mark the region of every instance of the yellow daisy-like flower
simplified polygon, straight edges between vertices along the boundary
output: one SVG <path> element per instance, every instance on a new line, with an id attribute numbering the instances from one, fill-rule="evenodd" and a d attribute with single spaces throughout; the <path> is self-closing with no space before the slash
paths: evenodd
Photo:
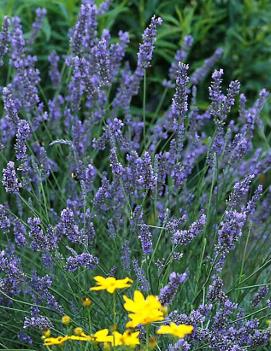
<path id="1" fill-rule="evenodd" d="M 82 305 L 85 307 L 89 307 L 92 303 L 91 299 L 87 297 L 83 297 L 81 301 L 82 301 Z"/>
<path id="2" fill-rule="evenodd" d="M 122 334 L 116 331 L 113 332 L 113 345 L 116 346 L 126 345 L 127 346 L 135 346 L 140 344 L 139 337 L 139 332 L 132 332 L 128 330 Z"/>
<path id="3" fill-rule="evenodd" d="M 143 325 L 158 321 L 162 321 L 164 318 L 165 310 L 156 296 L 150 295 L 145 299 L 143 295 L 140 291 L 136 290 L 134 293 L 134 298 L 133 300 L 124 295 L 125 302 L 124 307 L 127 312 L 133 312 L 128 315 L 131 320 L 126 325 L 127 328 L 134 328 L 141 323 Z"/>
<path id="4" fill-rule="evenodd" d="M 71 317 L 67 316 L 69 315 L 64 315 L 61 320 L 63 325 L 69 325 L 71 322 Z"/>
<path id="5" fill-rule="evenodd" d="M 86 335 L 81 327 L 77 327 L 75 328 L 74 329 L 74 334 L 78 336 L 85 336 Z"/>
<path id="6" fill-rule="evenodd" d="M 95 340 L 95 339 L 92 335 L 88 335 L 84 334 L 85 335 L 73 335 L 67 336 L 69 335 L 63 336 L 53 337 L 45 338 L 44 340 L 44 344 L 45 346 L 62 345 L 67 341 L 71 340 L 74 341 L 85 341 L 90 342 Z"/>
<path id="7" fill-rule="evenodd" d="M 51 332 L 50 329 L 47 329 L 43 330 L 43 334 L 42 332 L 43 338 L 47 338 L 51 336 Z"/>
<path id="8" fill-rule="evenodd" d="M 186 335 L 191 334 L 193 330 L 193 326 L 191 325 L 187 325 L 183 324 L 177 325 L 174 323 L 172 322 L 168 325 L 164 325 L 160 327 L 157 331 L 157 334 L 169 334 L 177 337 L 181 339 L 185 337 Z"/>
<path id="9" fill-rule="evenodd" d="M 69 340 L 69 336 L 63 336 L 65 337 L 60 336 L 58 337 L 50 337 L 45 339 L 44 341 L 44 345 L 46 346 L 59 345 L 63 345 L 65 341 Z"/>
<path id="10" fill-rule="evenodd" d="M 113 277 L 109 277 L 105 278 L 101 276 L 95 276 L 94 278 L 97 284 L 97 286 L 93 287 L 90 288 L 91 291 L 105 290 L 110 293 L 112 294 L 114 293 L 116 289 L 121 289 L 130 287 L 133 282 L 132 279 L 131 279 L 127 277 L 126 278 L 117 280 L 117 279 Z"/>

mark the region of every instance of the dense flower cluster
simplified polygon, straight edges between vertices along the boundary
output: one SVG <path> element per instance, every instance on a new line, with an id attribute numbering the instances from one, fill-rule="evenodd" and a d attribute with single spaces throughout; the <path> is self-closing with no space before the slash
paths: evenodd
<path id="1" fill-rule="evenodd" d="M 110 336 L 108 329 L 102 329 L 91 335 L 86 334 L 80 326 L 74 329 L 74 335 L 70 335 L 55 337 L 51 337 L 49 329 L 46 329 L 44 337 L 44 346 L 58 345 L 62 345 L 67 341 L 82 341 L 96 343 L 103 343 L 104 345 L 121 346 L 135 346 L 140 344 L 139 336 L 140 332 L 128 329 L 122 334 L 114 330 Z M 136 290 L 134 293 L 134 299 L 131 299 L 124 295 L 123 297 L 125 302 L 123 306 L 126 311 L 131 312 L 128 315 L 131 320 L 126 324 L 126 328 L 135 328 L 141 325 L 148 325 L 154 322 L 163 321 L 165 313 L 165 309 L 157 297 L 152 295 L 147 296 L 146 300 L 140 291 Z M 121 279 L 116 279 L 113 277 L 109 277 L 105 278 L 101 276 L 96 276 L 94 278 L 99 286 L 91 287 L 89 291 L 97 291 L 104 290 L 113 295 L 117 289 L 122 289 L 130 287 L 133 281 L 129 278 Z M 169 334 L 182 339 L 187 335 L 191 334 L 193 330 L 193 325 L 177 325 L 171 322 L 170 326 L 164 325 L 157 330 L 157 334 Z M 68 326 L 71 322 L 71 318 L 65 314 L 62 318 L 62 323 Z M 114 318 L 116 313 L 114 305 L 113 310 Z M 149 343 L 147 339 L 147 348 Z"/>
<path id="2" fill-rule="evenodd" d="M 264 88 L 251 106 L 238 81 L 230 82 L 226 88 L 222 69 L 214 69 L 224 51 L 219 48 L 193 72 L 186 62 L 194 39 L 186 35 L 169 69 L 169 80 L 162 82 L 166 92 L 160 97 L 146 90 L 146 83 L 162 21 L 161 17 L 153 16 L 143 34 L 135 66 L 129 63 L 126 52 L 129 44 L 129 34 L 121 30 L 116 36 L 99 26 L 110 6 L 110 1 L 104 1 L 98 7 L 93 0 L 83 0 L 76 23 L 69 33 L 70 48 L 65 56 L 52 51 L 48 58 L 48 78 L 39 74 L 39 59 L 31 54 L 30 46 L 38 40 L 46 11 L 38 8 L 31 32 L 25 37 L 20 18 L 4 18 L 0 38 L 0 68 L 8 72 L 1 81 L 0 150 L 1 175 L 0 200 L 0 297 L 1 319 L 0 344 L 7 349 L 42 348 L 41 334 L 45 346 L 68 345 L 74 342 L 88 342 L 94 347 L 116 348 L 124 346 L 154 348 L 171 351 L 182 350 L 245 351 L 249 349 L 267 350 L 270 336 L 266 320 L 270 319 L 270 239 L 271 193 L 269 172 L 271 167 L 270 137 L 265 134 L 265 127 L 260 115 L 269 94 Z M 200 100 L 199 84 L 210 74 L 209 104 Z M 133 296 L 121 295 L 121 290 L 133 285 Z M 89 279 L 93 275 L 97 285 L 89 288 Z M 103 289 L 110 294 L 95 293 Z M 132 278 L 117 279 L 128 275 Z"/>

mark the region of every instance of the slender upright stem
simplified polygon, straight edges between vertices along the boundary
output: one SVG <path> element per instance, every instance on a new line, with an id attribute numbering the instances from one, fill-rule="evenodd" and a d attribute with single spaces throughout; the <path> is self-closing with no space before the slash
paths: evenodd
<path id="1" fill-rule="evenodd" d="M 116 292 L 114 292 L 113 295 L 113 331 L 117 329 L 116 326 Z M 115 338 L 113 335 L 113 350 L 115 346 Z"/>
<path id="2" fill-rule="evenodd" d="M 149 349 L 149 337 L 150 327 L 151 326 L 147 325 L 146 330 L 146 351 L 150 350 Z"/>
<path id="3" fill-rule="evenodd" d="M 144 124 L 143 129 L 143 144 L 145 148 L 145 144 L 146 140 L 145 141 L 146 134 L 146 70 L 144 70 L 144 74 L 143 87 L 143 120 Z"/>

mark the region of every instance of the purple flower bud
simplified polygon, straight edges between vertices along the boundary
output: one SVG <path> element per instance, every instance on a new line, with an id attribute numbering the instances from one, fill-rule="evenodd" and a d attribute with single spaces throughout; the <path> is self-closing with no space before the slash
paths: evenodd
<path id="1" fill-rule="evenodd" d="M 83 253 L 74 257 L 70 256 L 67 260 L 65 269 L 71 272 L 73 272 L 82 267 L 92 270 L 95 269 L 99 262 L 98 260 L 99 259 L 94 256 L 88 253 Z"/>
<path id="2" fill-rule="evenodd" d="M 26 155 L 26 149 L 27 151 L 26 143 L 27 139 L 29 139 L 31 132 L 30 127 L 28 122 L 24 120 L 20 120 L 17 127 L 16 140 L 15 148 L 17 161 L 18 160 L 22 160 L 25 159 Z"/>
<path id="3" fill-rule="evenodd" d="M 133 261 L 133 267 L 135 274 L 137 278 L 137 281 L 141 290 L 146 292 L 149 291 L 150 287 L 149 282 L 146 277 L 145 274 L 144 270 L 140 267 L 138 262 L 135 258 Z"/>
<path id="4" fill-rule="evenodd" d="M 3 177 L 2 182 L 5 188 L 6 192 L 14 193 L 14 194 L 18 193 L 21 187 L 22 186 L 17 177 L 14 161 L 9 161 L 6 168 L 3 171 Z"/>
<path id="5" fill-rule="evenodd" d="M 191 77 L 191 81 L 193 85 L 197 85 L 202 81 L 203 81 L 209 72 L 211 71 L 215 64 L 221 57 L 223 53 L 223 51 L 220 47 L 219 49 L 218 47 L 212 56 L 205 60 L 203 65 L 195 71 Z"/>
<path id="6" fill-rule="evenodd" d="M 125 240 L 122 247 L 122 254 L 121 258 L 123 267 L 126 272 L 130 272 L 131 262 L 131 252 L 129 244 L 130 243 L 126 240 Z"/>
<path id="7" fill-rule="evenodd" d="M 189 275 L 186 273 L 181 274 L 173 272 L 172 272 L 169 277 L 169 283 L 164 287 L 160 290 L 159 299 L 162 305 L 168 305 L 171 303 L 175 296 L 180 285 L 184 283 Z"/>
<path id="8" fill-rule="evenodd" d="M 36 328 L 42 330 L 40 331 L 52 328 L 52 324 L 48 318 L 44 316 L 38 314 L 34 314 L 29 317 L 25 317 L 24 319 L 24 323 L 23 328 L 25 329 L 32 328 Z"/>
<path id="9" fill-rule="evenodd" d="M 10 22 L 9 18 L 5 16 L 3 20 L 2 26 L 2 30 L 0 33 L 0 67 L 2 66 L 3 62 L 3 58 L 6 53 L 7 53 L 8 49 L 8 33 Z"/>
<path id="10" fill-rule="evenodd" d="M 138 55 L 138 68 L 143 70 L 149 67 L 150 67 L 150 63 L 152 59 L 152 56 L 154 48 L 154 43 L 156 39 L 157 29 L 157 27 L 161 25 L 162 23 L 162 18 L 153 16 L 150 24 L 145 30 L 143 36 L 143 40 L 142 44 L 140 44 Z"/>
<path id="11" fill-rule="evenodd" d="M 148 225 L 144 224 L 141 224 L 139 230 L 139 236 L 138 234 L 139 239 L 141 242 L 142 250 L 145 255 L 149 255 L 152 251 L 152 235 Z"/>
<path id="12" fill-rule="evenodd" d="M 59 85 L 61 77 L 58 67 L 59 57 L 54 50 L 48 57 L 48 60 L 50 64 L 49 72 L 49 76 L 54 87 L 56 87 Z"/>
<path id="13" fill-rule="evenodd" d="M 112 0 L 104 0 L 100 5 L 98 9 L 97 10 L 97 15 L 99 15 L 100 16 L 105 14 L 109 9 L 112 2 Z"/>
<path id="14" fill-rule="evenodd" d="M 14 220 L 13 224 L 14 232 L 15 241 L 18 246 L 25 246 L 26 242 L 26 229 L 23 223 L 22 223 L 18 220 Z"/>
<path id="15" fill-rule="evenodd" d="M 206 223 L 206 216 L 205 214 L 201 214 L 197 221 L 193 222 L 188 230 L 177 230 L 174 234 L 172 239 L 174 244 L 179 245 L 185 245 L 191 242 L 196 236 L 200 234 L 200 233 L 203 229 Z"/>
<path id="16" fill-rule="evenodd" d="M 51 227 L 49 227 L 45 233 L 43 229 L 42 230 L 41 221 L 39 218 L 35 217 L 36 218 L 28 218 L 27 222 L 30 228 L 29 237 L 31 238 L 32 242 L 31 241 L 31 246 L 34 251 L 50 251 L 56 248 L 58 238 L 57 237 Z"/>
<path id="17" fill-rule="evenodd" d="M 44 19 L 47 13 L 46 9 L 44 8 L 37 8 L 36 11 L 36 16 L 35 20 L 32 24 L 32 30 L 31 35 L 29 39 L 28 44 L 30 46 L 32 46 L 38 34 L 41 29 L 43 22 Z"/>
<path id="18" fill-rule="evenodd" d="M 259 288 L 258 292 L 254 295 L 252 302 L 252 305 L 255 307 L 266 297 L 269 291 L 268 287 L 266 286 L 262 286 L 264 287 Z"/>
<path id="19" fill-rule="evenodd" d="M 176 53 L 173 61 L 170 68 L 169 73 L 169 74 L 171 81 L 176 81 L 177 73 L 180 61 L 181 62 L 185 62 L 193 43 L 193 37 L 190 35 L 186 35 L 188 36 L 185 36 L 181 47 Z"/>

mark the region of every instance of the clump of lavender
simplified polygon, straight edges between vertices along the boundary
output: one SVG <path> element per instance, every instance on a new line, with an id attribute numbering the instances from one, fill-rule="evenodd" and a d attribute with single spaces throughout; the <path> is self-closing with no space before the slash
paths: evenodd
<path id="1" fill-rule="evenodd" d="M 203 349 L 231 351 L 268 348 L 270 329 L 266 328 L 265 319 L 270 318 L 270 294 L 268 290 L 271 204 L 269 171 L 271 167 L 271 153 L 267 149 L 268 139 L 260 115 L 269 93 L 263 88 L 253 104 L 244 96 L 239 81 L 232 81 L 224 90 L 223 69 L 214 69 L 224 51 L 219 48 L 194 71 L 186 62 L 194 41 L 191 36 L 186 36 L 169 69 L 169 81 L 164 81 L 167 97 L 161 104 L 148 88 L 149 72 L 162 19 L 153 15 L 146 28 L 139 46 L 136 65 L 130 64 L 126 52 L 129 41 L 129 33 L 121 31 L 116 35 L 101 26 L 100 16 L 104 16 L 112 2 L 106 0 L 98 7 L 93 0 L 83 0 L 77 21 L 69 33 L 70 48 L 65 56 L 52 51 L 48 58 L 48 77 L 39 74 L 39 58 L 30 54 L 33 41 L 38 41 L 46 11 L 38 8 L 30 36 L 26 40 L 20 18 L 4 18 L 0 39 L 0 69 L 10 72 L 0 91 L 3 114 L 0 119 L 0 160 L 3 170 L 0 191 L 0 305 L 8 335 L 2 344 L 7 348 L 41 347 L 40 335 L 48 328 L 59 329 L 64 336 L 68 331 L 57 322 L 65 312 L 86 329 L 90 329 L 86 318 L 80 320 L 82 306 L 77 304 L 89 294 L 91 278 L 95 275 L 122 277 L 129 275 L 134 281 L 132 288 L 157 296 L 169 312 L 164 323 L 191 324 L 195 329 L 187 339 L 173 342 L 157 340 L 160 350 L 196 350 Z M 104 307 L 106 297 L 97 304 L 94 300 L 91 313 L 99 315 L 98 325 L 105 326 L 109 319 Z M 202 103 L 197 93 L 199 84 L 210 74 L 209 103 Z M 120 321 L 125 318 L 120 307 Z M 239 108 L 234 107 L 239 100 Z"/>

